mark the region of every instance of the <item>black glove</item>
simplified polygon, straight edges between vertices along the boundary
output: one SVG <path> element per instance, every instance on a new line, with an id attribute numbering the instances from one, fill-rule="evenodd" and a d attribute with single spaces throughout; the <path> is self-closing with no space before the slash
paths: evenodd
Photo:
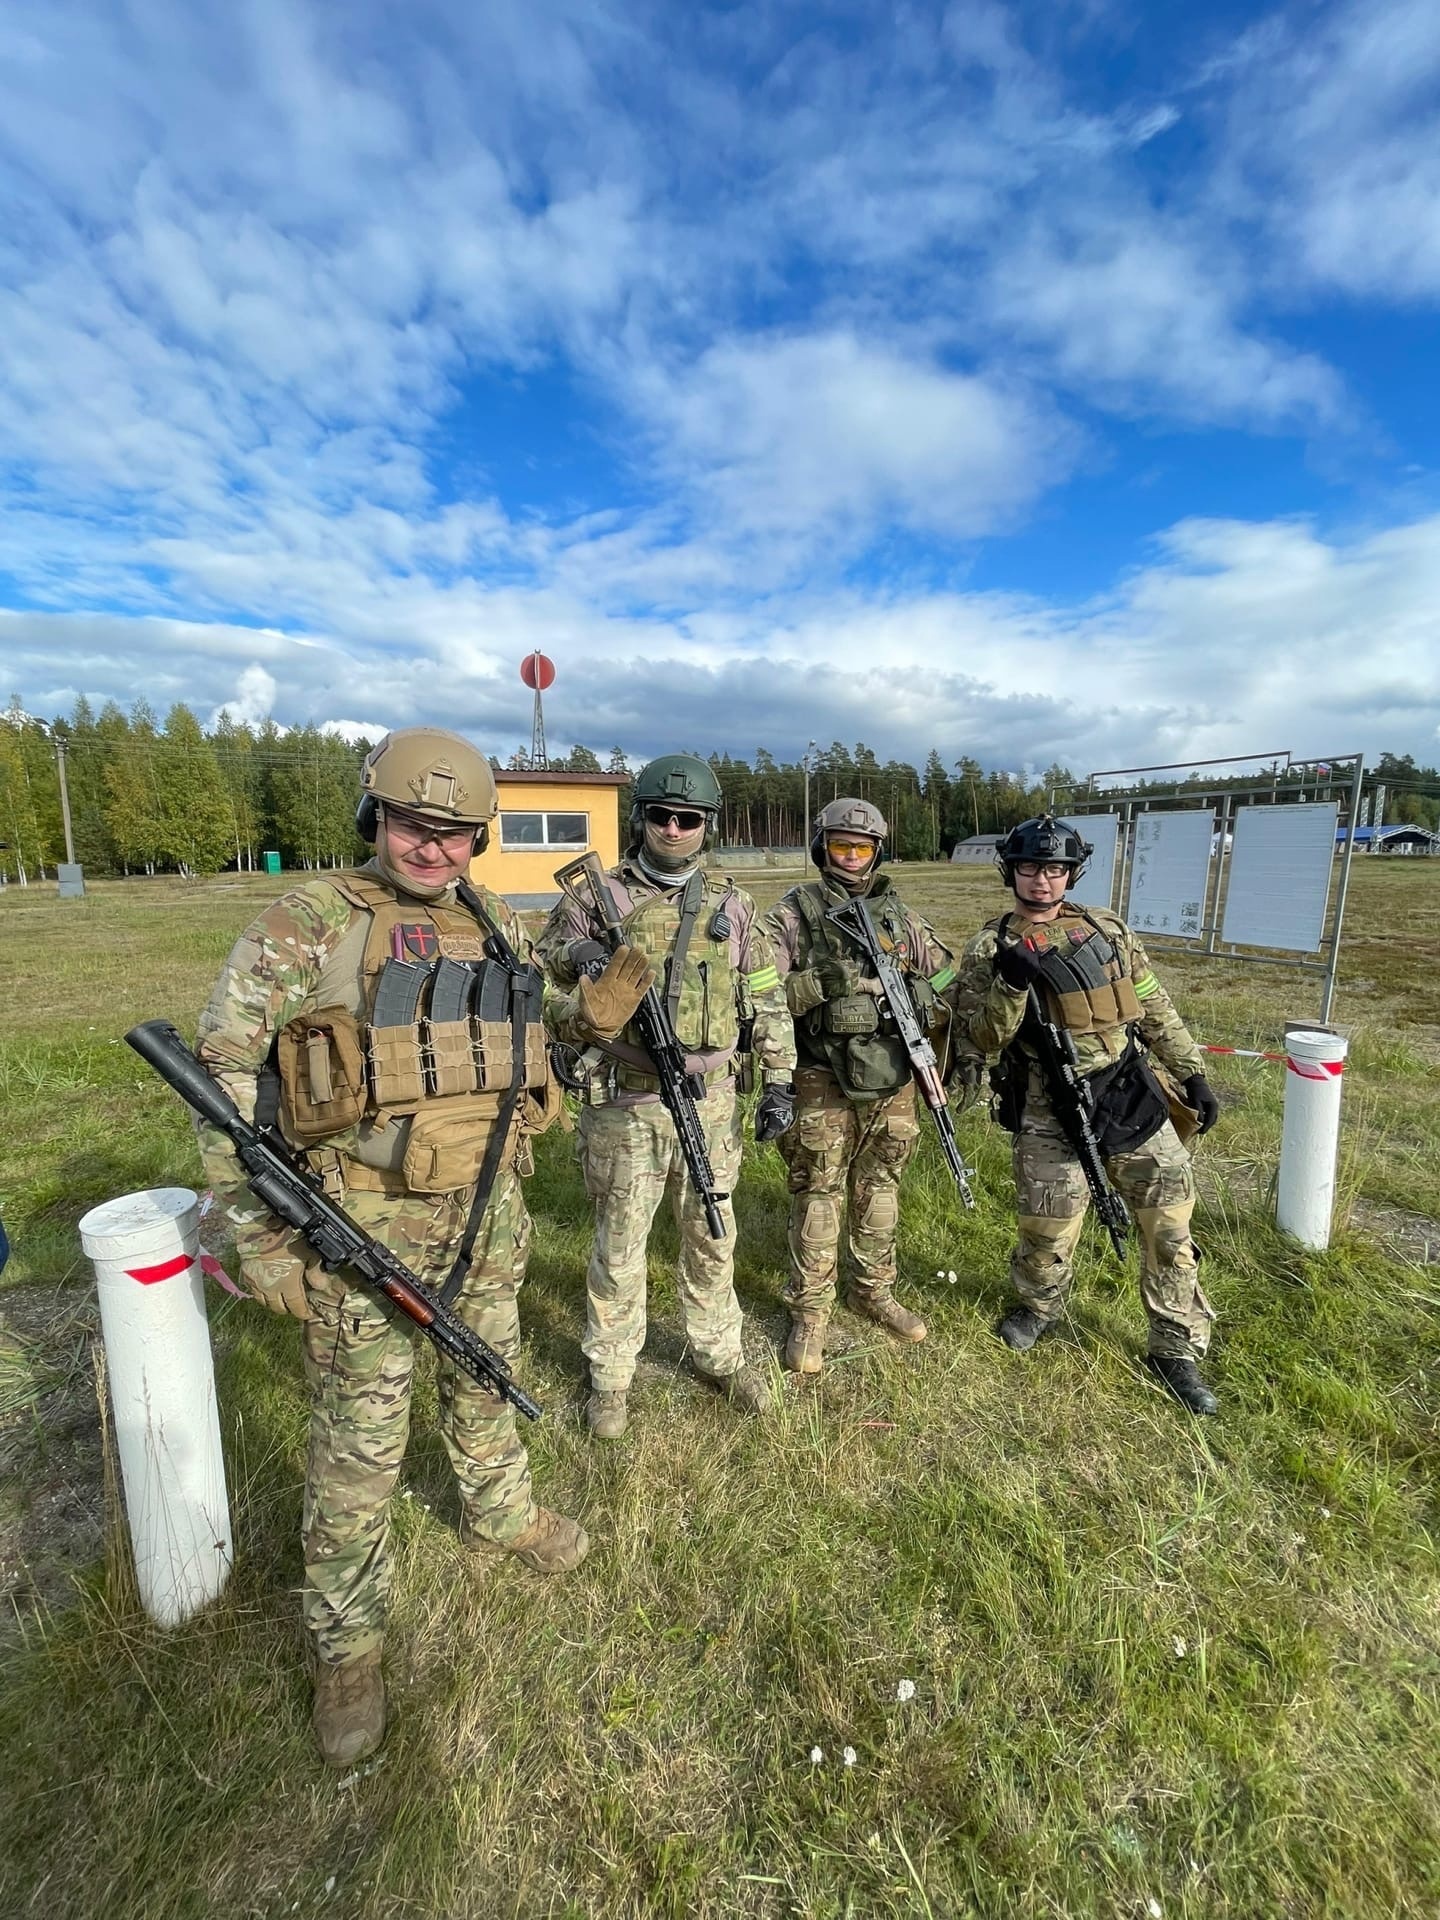
<path id="1" fill-rule="evenodd" d="M 1202 1136 L 1212 1128 L 1219 1116 L 1219 1104 L 1203 1073 L 1194 1073 L 1182 1083 L 1187 1104 L 1199 1114 L 1198 1134 Z"/>
<path id="2" fill-rule="evenodd" d="M 1018 991 L 1024 991 L 1037 985 L 1041 978 L 1041 957 L 1034 948 L 1022 942 L 1001 944 L 997 949 L 995 959 L 995 971 L 1007 985 Z"/>
<path id="3" fill-rule="evenodd" d="M 795 1116 L 796 1094 L 794 1085 L 778 1083 L 766 1083 L 762 1090 L 755 1112 L 754 1137 L 757 1142 L 769 1141 L 788 1131 L 793 1125 Z"/>

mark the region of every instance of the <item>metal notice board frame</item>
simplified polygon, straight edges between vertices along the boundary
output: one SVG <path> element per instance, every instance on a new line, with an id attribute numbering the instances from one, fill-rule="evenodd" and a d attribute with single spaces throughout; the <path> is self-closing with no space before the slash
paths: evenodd
<path id="1" fill-rule="evenodd" d="M 1236 963 L 1280 966 L 1324 977 L 1319 1021 L 1330 1020 L 1336 991 L 1340 947 L 1360 805 L 1364 766 L 1361 753 L 1339 754 L 1296 762 L 1288 750 L 1204 761 L 1096 771 L 1071 791 L 1069 806 L 1061 805 L 1059 792 L 1051 798 L 1056 810 L 1081 819 L 1088 811 L 1120 814 L 1112 902 L 1126 900 L 1134 861 L 1137 818 L 1147 811 L 1213 807 L 1215 814 L 1215 851 L 1210 861 L 1200 925 L 1189 939 L 1162 933 L 1149 936 L 1175 941 L 1175 950 L 1219 958 Z M 1322 935 L 1312 960 L 1276 950 L 1248 951 L 1222 943 L 1224 908 L 1230 872 L 1233 825 L 1242 806 L 1286 805 L 1317 802 L 1334 803 L 1339 848 Z M 1203 768 L 1241 769 L 1255 762 L 1266 763 L 1238 784 L 1206 784 Z M 1102 781 L 1143 779 L 1144 787 L 1100 787 Z"/>

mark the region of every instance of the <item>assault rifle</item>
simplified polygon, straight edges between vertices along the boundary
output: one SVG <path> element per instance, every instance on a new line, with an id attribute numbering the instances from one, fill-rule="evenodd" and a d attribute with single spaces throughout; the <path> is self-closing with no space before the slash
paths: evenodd
<path id="1" fill-rule="evenodd" d="M 542 1408 L 513 1380 L 501 1356 L 440 1302 L 394 1253 L 366 1233 L 334 1203 L 274 1129 L 250 1125 L 168 1020 L 151 1020 L 127 1032 L 124 1039 L 196 1112 L 230 1139 L 252 1192 L 268 1209 L 300 1233 L 330 1270 L 348 1269 L 369 1291 L 388 1301 L 426 1334 L 438 1351 L 489 1392 L 502 1397 L 532 1421 L 541 1417 Z"/>
<path id="2" fill-rule="evenodd" d="M 1130 1218 L 1122 1197 L 1110 1186 L 1092 1124 L 1093 1092 L 1079 1069 L 1075 1040 L 1067 1029 L 1046 1019 L 1039 993 L 1031 986 L 1028 996 L 1028 1010 L 1023 1032 L 1037 1054 L 1057 1120 L 1082 1169 L 1098 1215 L 1119 1258 L 1125 1259 Z"/>
<path id="3" fill-rule="evenodd" d="M 692 1185 L 702 1205 L 712 1239 L 724 1238 L 727 1230 L 718 1204 L 730 1196 L 717 1188 L 696 1106 L 705 1096 L 704 1076 L 687 1072 L 686 1054 L 657 985 L 648 989 L 632 1017 L 643 1048 L 650 1058 L 658 1081 L 659 1096 L 671 1118 Z M 624 932 L 597 855 L 590 853 L 564 865 L 553 878 L 604 945 L 585 970 L 594 977 L 603 971 L 609 957 L 624 944 Z"/>
<path id="4" fill-rule="evenodd" d="M 935 1051 L 921 1023 L 902 970 L 894 956 L 893 946 L 877 927 L 863 896 L 855 896 L 837 907 L 827 909 L 826 917 L 857 943 L 880 981 L 883 997 L 908 1056 L 913 1079 L 929 1109 L 939 1135 L 942 1152 L 964 1206 L 973 1209 L 976 1203 L 970 1183 L 970 1172 L 960 1152 Z"/>

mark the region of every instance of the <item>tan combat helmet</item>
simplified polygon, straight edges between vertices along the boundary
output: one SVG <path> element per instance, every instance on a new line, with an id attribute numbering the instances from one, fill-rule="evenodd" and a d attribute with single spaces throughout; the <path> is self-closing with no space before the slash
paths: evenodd
<path id="1" fill-rule="evenodd" d="M 498 811 L 498 795 L 493 773 L 487 757 L 457 733 L 433 727 L 410 727 L 387 733 L 364 761 L 361 774 L 362 795 L 356 813 L 356 830 L 366 842 L 375 842 L 380 806 L 386 802 L 438 824 L 473 824 L 478 830 L 476 852 L 483 852 L 488 841 L 488 823 Z"/>
<path id="2" fill-rule="evenodd" d="M 884 858 L 884 843 L 888 835 L 888 823 L 878 809 L 869 802 L 854 797 L 839 797 L 824 806 L 815 817 L 810 848 L 812 860 L 817 867 L 826 870 L 825 841 L 828 834 L 849 832 L 869 837 L 876 842 L 876 858 L 866 872 L 871 874 Z"/>

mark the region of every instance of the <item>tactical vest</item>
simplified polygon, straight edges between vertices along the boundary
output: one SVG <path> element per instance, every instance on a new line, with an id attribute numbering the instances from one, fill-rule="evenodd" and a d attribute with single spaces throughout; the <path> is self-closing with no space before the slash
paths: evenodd
<path id="1" fill-rule="evenodd" d="M 1099 923 L 1081 909 L 1070 909 L 1054 921 L 1037 925 L 1026 922 L 1026 938 L 1034 945 L 1040 961 L 1043 991 L 1057 1023 L 1074 1033 L 1098 1032 L 1140 1020 L 1143 1010 L 1121 952 Z M 994 923 L 998 945 L 1005 940 L 1013 915 L 1007 914 Z"/>
<path id="2" fill-rule="evenodd" d="M 849 1098 L 872 1099 L 908 1084 L 912 1078 L 909 1057 L 883 1002 L 868 993 L 825 1000 L 796 1020 L 797 1048 L 801 1065 L 822 1066 L 835 1075 Z M 810 944 L 808 966 L 830 955 L 854 961 L 860 957 L 855 943 L 826 917 L 832 895 L 821 881 L 795 887 L 791 896 L 806 926 Z M 890 941 L 912 992 L 918 983 L 905 911 L 897 894 L 885 880 L 873 887 L 866 899 L 881 937 Z M 928 1008 L 916 1002 L 923 1022 Z"/>
<path id="3" fill-rule="evenodd" d="M 681 889 L 649 892 L 628 909 L 618 900 L 625 943 L 644 951 L 656 966 L 661 997 L 667 1002 L 676 1035 L 687 1053 L 733 1054 L 739 1039 L 739 994 L 741 978 L 731 960 L 731 939 L 737 906 L 732 885 L 697 871 Z M 637 1031 L 630 1025 L 620 1037 L 632 1047 L 642 1047 Z M 617 886 L 630 899 L 624 879 L 612 877 L 612 894 Z"/>
<path id="4" fill-rule="evenodd" d="M 506 1093 L 517 1079 L 524 1091 L 518 1124 L 531 1132 L 542 1126 L 548 1077 L 539 970 L 526 966 L 518 978 L 484 955 L 482 929 L 464 906 L 402 898 L 372 871 L 363 869 L 327 877 L 326 883 L 359 911 L 324 964 L 306 1010 L 276 1036 L 282 1130 L 295 1144 L 339 1159 L 346 1185 L 400 1192 L 451 1192 L 473 1185 Z"/>

